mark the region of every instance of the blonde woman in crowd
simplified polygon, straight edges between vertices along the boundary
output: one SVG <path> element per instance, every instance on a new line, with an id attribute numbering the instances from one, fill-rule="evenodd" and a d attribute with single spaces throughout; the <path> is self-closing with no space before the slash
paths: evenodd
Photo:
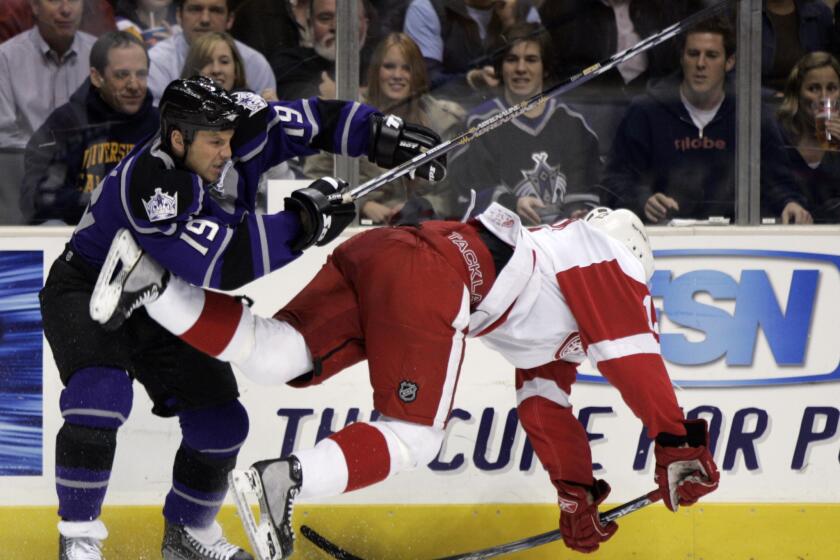
<path id="1" fill-rule="evenodd" d="M 196 75 L 200 75 L 212 78 L 222 86 L 228 92 L 247 88 L 247 83 L 244 63 L 232 36 L 225 32 L 207 32 L 202 34 L 191 45 L 184 64 L 181 77 L 188 78 Z M 267 100 L 272 101 L 277 100 L 276 91 L 271 88 L 258 93 Z"/>
<path id="2" fill-rule="evenodd" d="M 840 63 L 829 53 L 818 51 L 804 55 L 793 68 L 785 86 L 783 101 L 777 113 L 785 140 L 793 174 L 816 223 L 840 223 L 840 117 L 837 112 L 840 95 Z M 818 122 L 821 118 L 820 126 L 818 131 Z"/>
<path id="3" fill-rule="evenodd" d="M 461 106 L 450 101 L 439 100 L 429 94 L 429 81 L 424 60 L 416 43 L 406 34 L 396 31 L 386 36 L 375 49 L 368 70 L 368 86 L 366 102 L 384 113 L 397 115 L 406 121 L 420 124 L 433 130 L 445 139 L 459 126 L 466 114 Z M 359 200 L 360 218 L 376 224 L 387 224 L 395 221 L 400 213 L 406 219 L 427 219 L 433 217 L 450 217 L 452 211 L 445 183 L 432 185 L 423 180 L 403 178 L 375 191 Z M 332 156 L 325 154 L 309 157 L 304 168 L 305 174 L 309 177 L 332 173 Z M 360 176 L 363 181 L 381 174 L 384 170 L 362 158 L 360 162 Z"/>

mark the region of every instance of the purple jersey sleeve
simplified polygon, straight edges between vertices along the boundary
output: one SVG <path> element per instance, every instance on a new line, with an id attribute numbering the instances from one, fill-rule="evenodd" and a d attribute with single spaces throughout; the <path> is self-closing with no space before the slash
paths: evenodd
<path id="1" fill-rule="evenodd" d="M 112 238 L 119 227 L 128 227 L 145 250 L 173 273 L 196 285 L 225 290 L 234 289 L 283 266 L 300 255 L 290 250 L 289 245 L 301 233 L 298 213 L 284 211 L 271 215 L 257 214 L 256 198 L 260 177 L 268 168 L 294 157 L 308 155 L 324 150 L 351 156 L 366 154 L 369 134 L 369 118 L 376 110 L 360 103 L 312 99 L 270 104 L 254 94 L 239 95 L 237 100 L 249 111 L 238 126 L 232 142 L 233 155 L 230 166 L 217 184 L 208 185 L 163 150 L 158 137 L 129 154 L 94 192 L 89 206 L 70 242 L 89 263 L 99 266 L 103 262 Z"/>

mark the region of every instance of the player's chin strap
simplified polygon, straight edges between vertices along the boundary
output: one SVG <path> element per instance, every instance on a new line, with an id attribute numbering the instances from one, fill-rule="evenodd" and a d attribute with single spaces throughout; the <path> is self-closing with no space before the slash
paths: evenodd
<path id="1" fill-rule="evenodd" d="M 430 161 L 448 153 L 460 145 L 464 145 L 542 104 L 550 97 L 567 92 L 592 79 L 601 75 L 627 60 L 656 46 L 687 30 L 694 25 L 724 11 L 733 0 L 723 0 L 718 3 L 699 11 L 676 23 L 640 41 L 635 45 L 617 53 L 606 59 L 580 71 L 548 89 L 536 95 L 486 119 L 457 136 L 438 145 L 421 154 L 352 189 L 344 194 L 344 202 L 352 202 L 387 183 L 403 176 Z"/>
<path id="2" fill-rule="evenodd" d="M 562 533 L 556 529 L 551 531 L 511 542 L 472 552 L 465 553 L 434 559 L 437 560 L 482 560 L 529 549 L 562 539 Z M 600 513 L 599 518 L 601 524 L 605 525 L 619 518 L 634 512 L 658 501 L 661 497 L 658 488 L 610 510 Z M 332 557 L 341 560 L 363 560 L 363 559 L 345 550 L 304 524 L 301 528 L 302 534 L 309 540 Z"/>

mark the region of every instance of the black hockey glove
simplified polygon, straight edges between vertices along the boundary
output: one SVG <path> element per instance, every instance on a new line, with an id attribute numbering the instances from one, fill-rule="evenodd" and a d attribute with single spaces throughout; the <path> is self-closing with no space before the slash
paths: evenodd
<path id="1" fill-rule="evenodd" d="M 441 143 L 441 139 L 437 133 L 425 127 L 416 124 L 406 123 L 400 118 L 393 115 L 373 115 L 370 119 L 371 126 L 368 152 L 369 160 L 382 167 L 389 169 L 409 160 Z M 417 175 L 432 182 L 444 180 L 446 173 L 446 156 L 443 155 L 423 165 L 416 170 Z"/>
<path id="2" fill-rule="evenodd" d="M 301 217 L 301 234 L 289 244 L 292 251 L 301 251 L 310 247 L 314 244 L 318 246 L 325 245 L 337 237 L 354 219 L 357 213 L 354 202 L 342 202 L 342 191 L 348 187 L 347 183 L 340 179 L 329 177 L 325 177 L 315 181 L 308 187 L 293 191 L 290 196 L 284 199 L 285 209 L 299 212 Z"/>

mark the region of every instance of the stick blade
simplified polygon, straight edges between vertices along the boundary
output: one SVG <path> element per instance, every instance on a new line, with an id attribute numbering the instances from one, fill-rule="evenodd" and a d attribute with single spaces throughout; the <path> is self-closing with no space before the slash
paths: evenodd
<path id="1" fill-rule="evenodd" d="M 233 470 L 229 475 L 229 485 L 244 529 L 247 535 L 253 551 L 260 560 L 282 560 L 284 556 L 281 548 L 278 543 L 272 526 L 269 520 L 258 521 L 253 514 L 249 501 L 249 495 L 259 499 L 262 490 L 256 485 L 249 471 Z"/>

